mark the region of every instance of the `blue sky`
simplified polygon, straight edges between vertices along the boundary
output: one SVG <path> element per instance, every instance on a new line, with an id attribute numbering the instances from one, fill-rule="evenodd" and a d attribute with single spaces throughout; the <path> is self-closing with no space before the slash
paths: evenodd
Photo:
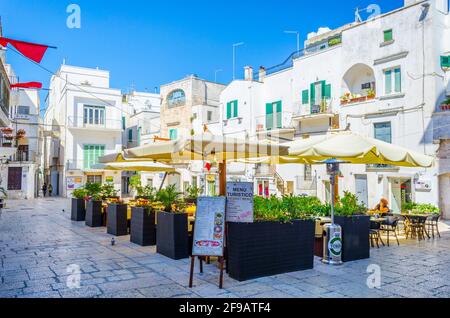
<path id="1" fill-rule="evenodd" d="M 281 62 L 296 49 L 295 35 L 284 35 L 283 30 L 297 30 L 301 32 L 303 42 L 307 34 L 323 26 L 334 28 L 353 21 L 355 7 L 363 8 L 373 3 L 379 4 L 383 13 L 402 6 L 404 0 L 349 0 L 341 1 L 331 0 L 315 1 L 271 0 L 240 0 L 218 1 L 197 0 L 193 1 L 180 0 L 168 1 L 138 0 L 118 1 L 94 0 L 65 1 L 61 0 L 1 0 L 0 5 L 4 36 L 11 38 L 57 46 L 58 50 L 49 50 L 41 64 L 55 72 L 65 57 L 67 64 L 105 69 L 111 71 L 111 86 L 126 91 L 133 85 L 134 89 L 153 91 L 155 87 L 181 78 L 189 74 L 196 74 L 205 79 L 214 80 L 214 70 L 223 69 L 218 75 L 218 82 L 227 83 L 232 79 L 232 43 L 245 42 L 245 46 L 238 48 L 237 73 L 241 77 L 245 65 L 270 67 Z M 51 75 L 10 51 L 7 57 L 22 81 L 41 81 L 47 87 Z M 69 29 L 66 25 L 66 7 L 73 2 L 81 7 L 81 29 Z"/>

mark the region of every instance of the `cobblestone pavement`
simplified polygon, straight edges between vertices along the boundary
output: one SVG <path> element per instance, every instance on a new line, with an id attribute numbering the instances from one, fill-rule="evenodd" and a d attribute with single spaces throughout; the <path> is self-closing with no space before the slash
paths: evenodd
<path id="1" fill-rule="evenodd" d="M 281 275 L 240 283 L 226 276 L 223 290 L 217 289 L 218 269 L 214 264 L 206 266 L 204 275 L 196 275 L 194 288 L 188 289 L 189 260 L 174 261 L 155 253 L 155 248 L 139 247 L 129 242 L 129 237 L 119 238 L 116 246 L 111 246 L 111 236 L 107 235 L 104 228 L 96 229 L 87 228 L 83 223 L 70 222 L 70 201 L 63 199 L 40 199 L 42 200 L 9 201 L 0 218 L 0 297 L 56 298 L 91 297 L 123 298 L 134 297 L 217 297 L 222 298 L 235 297 L 268 298 L 300 297 L 304 298 L 367 297 L 374 298 L 397 297 L 450 297 L 450 227 L 442 223 L 442 238 L 420 242 L 401 240 L 401 247 L 395 246 L 373 249 L 371 259 L 349 263 L 339 267 L 327 267 L 316 258 L 315 268 L 311 270 Z M 372 263 L 381 267 L 381 288 L 371 290 L 367 285 L 368 275 L 367 270 Z M 69 276 L 67 269 L 72 263 L 81 267 L 81 289 L 71 289 L 66 286 Z"/>

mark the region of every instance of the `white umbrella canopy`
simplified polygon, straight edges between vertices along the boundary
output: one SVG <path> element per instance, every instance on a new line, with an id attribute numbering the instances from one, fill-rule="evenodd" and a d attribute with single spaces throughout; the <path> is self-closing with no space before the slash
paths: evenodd
<path id="1" fill-rule="evenodd" d="M 409 167 L 419 167 L 428 168 L 433 166 L 435 159 L 434 157 L 415 152 L 399 146 L 350 132 L 341 132 L 334 134 L 314 137 L 306 139 L 293 141 L 286 144 L 289 148 L 289 157 L 298 157 L 313 162 L 318 162 L 333 158 L 346 161 L 352 164 L 382 164 Z"/>
<path id="2" fill-rule="evenodd" d="M 102 170 L 120 171 L 141 172 L 167 172 L 169 173 L 177 171 L 174 168 L 164 164 L 160 163 L 145 161 L 129 161 L 127 162 L 113 162 L 102 164 L 104 163 L 97 164 L 93 166 L 93 169 Z"/>
<path id="3" fill-rule="evenodd" d="M 215 160 L 221 162 L 230 161 L 248 158 L 258 158 L 272 156 L 280 156 L 288 154 L 288 147 L 282 145 L 259 142 L 221 136 L 216 136 L 209 133 L 201 135 L 193 136 L 189 138 L 175 141 L 158 142 L 140 147 L 129 149 L 124 151 L 124 157 L 132 159 L 151 159 L 151 160 L 175 163 L 196 160 Z"/>

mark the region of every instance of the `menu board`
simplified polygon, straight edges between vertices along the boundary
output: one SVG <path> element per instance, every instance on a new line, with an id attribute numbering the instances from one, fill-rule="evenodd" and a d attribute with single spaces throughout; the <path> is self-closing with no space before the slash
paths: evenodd
<path id="1" fill-rule="evenodd" d="M 196 217 L 193 241 L 193 256 L 212 256 L 223 257 L 225 226 L 225 213 L 226 197 L 199 197 L 197 201 L 197 206 Z"/>
<path id="2" fill-rule="evenodd" d="M 238 223 L 254 223 L 254 190 L 253 183 L 227 183 L 227 209 L 226 218 L 227 222 Z"/>
<path id="3" fill-rule="evenodd" d="M 83 182 L 82 177 L 67 177 L 67 190 L 73 190 L 80 189 L 83 185 L 82 180 Z"/>

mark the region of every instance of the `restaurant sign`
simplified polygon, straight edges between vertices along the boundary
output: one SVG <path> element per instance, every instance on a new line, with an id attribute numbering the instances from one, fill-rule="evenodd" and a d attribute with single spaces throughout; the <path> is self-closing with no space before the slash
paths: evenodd
<path id="1" fill-rule="evenodd" d="M 197 203 L 196 218 L 193 241 L 193 256 L 211 256 L 222 257 L 224 254 L 225 219 L 225 213 L 226 197 L 199 197 Z"/>
<path id="2" fill-rule="evenodd" d="M 231 183 L 227 183 L 227 222 L 238 223 L 254 223 L 254 190 L 253 183 L 233 183 L 229 182 Z"/>
<path id="3" fill-rule="evenodd" d="M 83 181 L 82 177 L 67 177 L 67 190 L 75 190 L 80 189 L 83 185 Z"/>

